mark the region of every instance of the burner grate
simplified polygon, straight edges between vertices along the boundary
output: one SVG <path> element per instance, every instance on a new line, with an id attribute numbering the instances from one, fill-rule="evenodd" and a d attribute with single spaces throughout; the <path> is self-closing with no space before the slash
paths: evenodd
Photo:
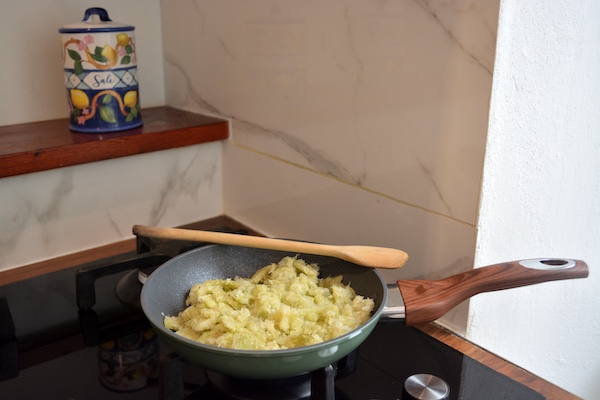
<path id="1" fill-rule="evenodd" d="M 204 371 L 202 384 L 196 385 L 185 382 L 183 371 L 186 361 L 174 353 L 163 356 L 159 359 L 157 384 L 159 388 L 159 399 L 166 400 L 259 400 L 267 399 L 290 400 L 347 400 L 346 395 L 336 389 L 335 384 L 336 380 L 350 375 L 356 371 L 358 356 L 358 348 L 334 365 L 330 365 L 311 372 L 288 378 L 259 380 L 234 377 L 212 371 Z"/>

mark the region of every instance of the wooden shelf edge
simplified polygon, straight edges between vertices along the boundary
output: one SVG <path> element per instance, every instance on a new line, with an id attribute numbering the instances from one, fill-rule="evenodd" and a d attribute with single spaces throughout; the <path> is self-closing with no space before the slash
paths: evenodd
<path id="1" fill-rule="evenodd" d="M 229 121 L 166 107 L 155 107 L 143 111 L 144 126 L 127 131 L 102 134 L 85 134 L 68 131 L 68 119 L 63 119 L 0 127 L 0 178 L 20 175 L 115 158 L 223 140 L 229 137 Z"/>

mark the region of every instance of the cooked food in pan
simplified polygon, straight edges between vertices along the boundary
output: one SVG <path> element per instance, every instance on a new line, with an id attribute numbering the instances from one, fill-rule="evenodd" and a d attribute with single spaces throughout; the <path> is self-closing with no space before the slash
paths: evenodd
<path id="1" fill-rule="evenodd" d="M 342 283 L 343 276 L 319 278 L 319 267 L 294 257 L 285 257 L 280 261 L 259 269 L 251 278 L 216 279 L 197 284 L 192 287 L 186 301 L 187 307 L 176 316 L 165 316 L 164 321 L 165 327 L 184 337 L 206 344 L 233 349 L 256 350 L 286 349 L 320 343 L 341 336 L 362 325 L 369 319 L 374 307 L 373 300 L 356 294 L 352 287 Z"/>

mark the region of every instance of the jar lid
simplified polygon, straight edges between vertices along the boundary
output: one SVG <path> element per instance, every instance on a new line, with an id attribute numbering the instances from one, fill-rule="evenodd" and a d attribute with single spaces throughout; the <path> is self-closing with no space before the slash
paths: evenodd
<path id="1" fill-rule="evenodd" d="M 105 9 L 97 7 L 92 8 L 88 8 L 85 12 L 82 22 L 67 25 L 59 29 L 59 33 L 72 33 L 101 32 L 130 31 L 134 30 L 134 26 L 114 22 L 109 18 L 108 13 Z"/>

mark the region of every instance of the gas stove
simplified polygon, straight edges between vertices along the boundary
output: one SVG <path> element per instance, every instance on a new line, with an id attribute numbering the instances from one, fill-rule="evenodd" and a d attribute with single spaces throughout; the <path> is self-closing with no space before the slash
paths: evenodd
<path id="1" fill-rule="evenodd" d="M 0 391 L 3 399 L 32 399 L 43 394 L 46 399 L 77 399 L 326 399 L 405 399 L 414 398 L 479 399 L 544 399 L 542 395 L 448 346 L 421 331 L 390 319 L 382 319 L 368 338 L 357 350 L 332 365 L 291 378 L 257 381 L 224 376 L 188 362 L 170 349 L 154 335 L 139 305 L 139 295 L 144 277 L 169 258 L 203 244 L 151 239 L 137 237 L 137 251 L 107 258 L 0 286 Z M 231 232 L 229 228 L 214 229 Z"/>

